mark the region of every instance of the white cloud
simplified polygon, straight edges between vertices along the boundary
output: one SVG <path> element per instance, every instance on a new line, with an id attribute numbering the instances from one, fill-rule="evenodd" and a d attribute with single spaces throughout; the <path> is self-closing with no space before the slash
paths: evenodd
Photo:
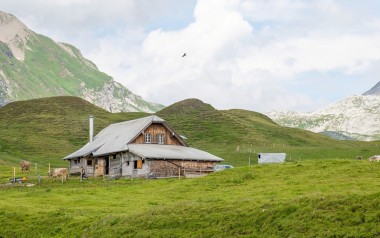
<path id="1" fill-rule="evenodd" d="M 138 57 L 142 59 L 139 63 L 131 67 L 125 78 L 125 84 L 154 101 L 160 101 L 167 104 L 188 97 L 197 97 L 203 99 L 220 108 L 241 107 L 263 111 L 274 108 L 286 108 L 309 109 L 320 105 L 321 99 L 315 97 L 313 106 L 312 99 L 300 92 L 289 92 L 282 87 L 288 80 L 295 80 L 298 74 L 309 71 L 316 71 L 325 72 L 339 70 L 345 74 L 351 74 L 366 67 L 368 62 L 378 59 L 380 54 L 379 39 L 379 35 L 374 34 L 358 35 L 342 32 L 323 32 L 323 27 L 301 28 L 299 33 L 289 32 L 276 32 L 276 28 L 259 31 L 254 31 L 252 26 L 239 10 L 241 6 L 239 1 L 199 1 L 195 10 L 193 22 L 183 29 L 175 31 L 165 31 L 160 28 L 149 33 L 142 44 Z M 337 4 L 332 1 L 318 2 L 309 6 L 300 1 L 276 5 L 277 1 L 272 1 L 263 5 L 277 9 L 270 20 L 287 19 L 292 22 L 296 17 L 282 15 L 285 10 L 292 9 L 298 11 L 317 6 L 318 14 L 331 15 L 342 11 Z M 275 36 L 266 42 L 256 43 L 269 34 Z M 187 52 L 188 56 L 180 59 L 182 52 Z M 168 87 L 172 93 L 164 94 Z M 281 16 L 276 17 L 276 12 Z"/>
<path id="2" fill-rule="evenodd" d="M 256 22 L 269 21 L 287 21 L 291 20 L 298 19 L 300 14 L 303 11 L 307 10 L 307 5 L 308 5 L 305 1 L 297 0 L 283 0 L 279 1 L 275 0 L 258 0 L 254 1 L 248 0 L 244 0 L 240 2 L 240 8 L 241 12 L 246 18 Z"/>
<path id="3" fill-rule="evenodd" d="M 16 9 L 15 14 L 19 13 L 35 31 L 76 45 L 105 72 L 124 84 L 135 93 L 140 94 L 146 99 L 168 105 L 182 99 L 193 97 L 201 99 L 219 108 L 242 108 L 261 111 L 268 111 L 272 109 L 289 109 L 312 110 L 331 100 L 336 99 L 333 90 L 324 94 L 311 86 L 306 89 L 293 85 L 304 85 L 305 80 L 309 81 L 308 85 L 324 84 L 321 88 L 342 84 L 339 95 L 358 94 L 357 87 L 344 83 L 344 78 L 348 77 L 347 81 L 356 85 L 361 80 L 371 87 L 379 80 L 374 75 L 374 62 L 380 61 L 380 16 L 374 9 L 380 5 L 372 1 L 304 0 L 198 0 L 194 10 L 190 1 L 151 1 L 117 0 L 106 2 L 100 0 L 64 1 L 50 1 L 34 0 L 24 2 L 19 0 L 9 1 L 0 0 L 6 9 Z M 22 3 L 26 8 L 15 8 Z M 187 57 L 181 57 L 186 51 Z M 319 76 L 306 78 L 314 74 Z"/>

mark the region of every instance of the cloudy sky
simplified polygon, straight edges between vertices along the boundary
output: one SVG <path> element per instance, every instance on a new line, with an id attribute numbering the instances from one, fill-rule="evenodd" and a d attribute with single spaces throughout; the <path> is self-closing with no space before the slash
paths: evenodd
<path id="1" fill-rule="evenodd" d="M 220 109 L 239 108 L 263 112 L 277 110 L 311 111 L 351 95 L 360 94 L 374 86 L 380 79 L 380 1 L 376 0 L 165 0 L 27 0 L 0 0 L 1 10 L 15 15 L 33 31 L 48 36 L 56 41 L 71 43 L 81 50 L 84 56 L 96 63 L 100 69 L 113 77 L 132 91 L 147 100 L 168 105 L 186 98 L 198 98 Z M 186 51 L 187 57 L 181 57 Z"/>

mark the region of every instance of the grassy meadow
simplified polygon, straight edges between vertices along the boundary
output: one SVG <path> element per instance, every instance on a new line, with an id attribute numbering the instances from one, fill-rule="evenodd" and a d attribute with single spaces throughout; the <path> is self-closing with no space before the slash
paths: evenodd
<path id="1" fill-rule="evenodd" d="M 163 179 L 159 180 L 127 179 L 116 180 L 90 179 L 80 182 L 79 177 L 72 177 L 66 182 L 62 184 L 60 180 L 42 179 L 42 183 L 33 187 L 2 187 L 0 194 L 0 237 L 230 237 L 234 236 L 243 237 L 376 237 L 380 235 L 380 163 L 371 163 L 364 161 L 338 159 L 321 161 L 313 160 L 280 164 L 245 166 L 219 172 L 197 179 Z M 37 183 L 36 177 L 30 176 L 31 180 Z"/>
<path id="2" fill-rule="evenodd" d="M 188 145 L 205 150 L 225 159 L 224 163 L 232 164 L 236 168 L 219 172 L 197 179 L 165 179 L 155 180 L 133 179 L 108 180 L 104 178 L 90 178 L 80 182 L 79 177 L 71 177 L 65 183 L 46 177 L 49 163 L 54 167 L 68 166 L 61 158 L 85 145 L 88 139 L 88 115 L 95 115 L 95 134 L 111 123 L 143 117 L 146 113 L 121 113 L 111 114 L 80 99 L 72 97 L 56 97 L 11 103 L 0 109 L 0 237 L 233 237 L 380 237 L 380 163 L 369 163 L 367 157 L 380 153 L 380 142 L 337 141 L 325 136 L 297 129 L 281 127 L 262 114 L 241 110 L 220 111 L 198 100 L 193 99 L 179 102 L 157 113 L 163 118 L 180 134 L 186 136 Z M 257 165 L 257 155 L 261 152 L 287 152 L 286 164 Z M 31 187 L 8 185 L 15 166 L 17 177 L 27 176 L 29 182 L 36 185 Z M 33 162 L 30 174 L 22 175 L 18 164 L 22 158 Z M 37 182 L 41 175 L 41 185 Z M 358 155 L 364 159 L 357 160 Z"/>

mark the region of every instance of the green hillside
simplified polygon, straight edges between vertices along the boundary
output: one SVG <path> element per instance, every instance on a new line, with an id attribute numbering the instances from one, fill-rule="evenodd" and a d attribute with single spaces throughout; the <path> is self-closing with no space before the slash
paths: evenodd
<path id="1" fill-rule="evenodd" d="M 32 161 L 47 164 L 47 161 L 57 165 L 63 165 L 64 163 L 61 158 L 86 144 L 89 138 L 88 131 L 88 117 L 91 115 L 95 116 L 95 134 L 111 123 L 123 121 L 145 116 L 147 114 L 138 112 L 130 113 L 110 113 L 88 102 L 76 97 L 64 96 L 66 97 L 56 97 L 14 102 L 0 108 L 0 132 L 1 130 L 0 144 L 1 148 L 0 157 L 5 156 L 10 160 L 18 162 L 22 159 L 28 159 Z"/>
<path id="2" fill-rule="evenodd" d="M 224 111 L 219 111 L 197 99 L 189 99 L 174 104 L 167 108 L 156 113 L 170 122 L 175 128 L 179 128 L 179 131 L 198 143 L 210 144 L 211 143 L 221 143 L 227 145 L 251 144 L 256 146 L 258 145 L 283 144 L 289 146 L 321 146 L 331 144 L 338 144 L 340 143 L 327 137 L 322 136 L 302 130 L 284 127 L 278 125 L 266 116 L 262 114 L 254 112 L 236 109 Z"/>
<path id="3" fill-rule="evenodd" d="M 36 33 L 30 30 L 14 16 L 0 11 L 0 36 L 4 34 L 9 41 L 5 42 L 0 41 L 0 106 L 10 101 L 15 101 L 54 96 L 75 96 L 83 98 L 105 109 L 113 112 L 122 111 L 135 111 L 154 112 L 163 108 L 161 105 L 144 101 L 140 96 L 135 95 L 122 85 L 114 81 L 112 77 L 98 70 L 97 66 L 92 62 L 84 58 L 79 50 L 70 44 L 64 43 L 58 43 L 47 37 Z M 7 31 L 1 29 L 7 26 Z"/>
<path id="4" fill-rule="evenodd" d="M 230 163 L 236 166 L 247 165 L 250 158 L 252 163 L 256 163 L 257 152 L 286 152 L 289 160 L 340 158 L 354 158 L 359 155 L 366 158 L 374 154 L 378 154 L 378 143 L 338 141 L 321 135 L 297 129 L 283 127 L 278 125 L 262 114 L 241 110 L 218 111 L 211 106 L 195 99 L 190 99 L 176 103 L 157 113 L 161 117 L 168 121 L 179 133 L 187 137 L 187 142 L 192 146 L 209 151 L 225 159 L 225 163 Z M 1 133 L 0 142 L 0 160 L 17 163 L 22 159 L 26 159 L 47 165 L 48 161 L 54 165 L 65 165 L 65 161 L 60 159 L 81 147 L 88 142 L 88 117 L 92 114 L 95 118 L 95 134 L 111 123 L 123 121 L 145 116 L 145 113 L 110 113 L 79 98 L 73 97 L 53 97 L 11 103 L 0 109 L 0 129 Z"/>
<path id="5" fill-rule="evenodd" d="M 26 51 L 24 61 L 20 61 L 1 52 L 0 59 L 3 62 L 9 62 L 2 69 L 7 78 L 12 79 L 13 83 L 19 85 L 15 90 L 14 97 L 20 100 L 60 95 L 73 95 L 78 94 L 80 82 L 83 82 L 90 88 L 94 89 L 102 87 L 105 82 L 112 80 L 111 77 L 101 72 L 94 66 L 90 67 L 83 58 L 81 59 L 71 55 L 60 46 L 50 39 L 41 35 L 37 35 L 27 43 L 33 51 Z M 4 52 L 11 52 L 7 45 L 0 41 L 0 49 Z"/>

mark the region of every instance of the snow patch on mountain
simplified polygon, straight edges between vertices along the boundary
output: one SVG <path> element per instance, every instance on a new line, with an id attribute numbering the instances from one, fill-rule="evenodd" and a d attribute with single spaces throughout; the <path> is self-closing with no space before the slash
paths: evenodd
<path id="1" fill-rule="evenodd" d="M 306 113 L 290 112 L 278 112 L 274 111 L 267 113 L 268 116 L 280 125 L 304 129 L 319 133 L 327 131 L 334 131 L 359 140 L 376 140 L 380 139 L 380 96 L 374 95 L 367 96 L 361 95 L 355 95 L 342 100 L 314 112 Z"/>

